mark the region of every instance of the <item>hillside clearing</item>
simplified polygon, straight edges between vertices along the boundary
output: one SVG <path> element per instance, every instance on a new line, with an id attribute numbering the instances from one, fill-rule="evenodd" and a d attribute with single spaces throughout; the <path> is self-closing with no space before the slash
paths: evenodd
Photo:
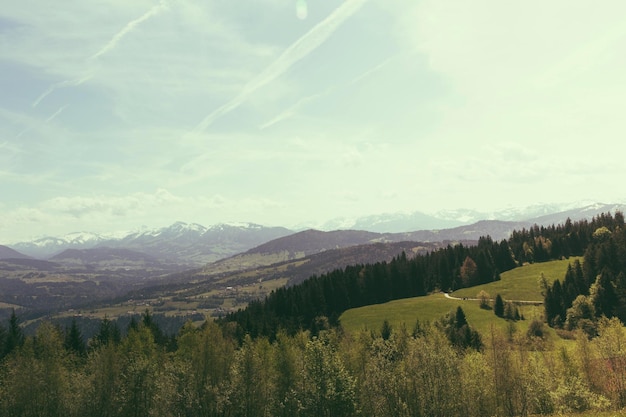
<path id="1" fill-rule="evenodd" d="M 396 300 L 382 304 L 366 306 L 348 310 L 341 315 L 340 320 L 343 327 L 350 332 L 365 329 L 379 331 L 385 318 L 396 329 L 406 325 L 408 332 L 412 330 L 417 320 L 432 322 L 461 306 L 465 312 L 469 323 L 485 336 L 491 331 L 492 326 L 503 331 L 509 331 L 510 322 L 495 316 L 492 310 L 481 309 L 477 300 L 472 300 L 482 289 L 494 297 L 498 293 L 506 300 L 541 301 L 543 298 L 539 285 L 542 272 L 550 284 L 554 280 L 563 278 L 569 264 L 580 258 L 569 259 L 528 265 L 503 273 L 500 281 L 455 291 L 452 295 L 460 299 L 449 299 L 442 293 L 433 294 L 426 296 Z M 517 331 L 526 332 L 529 324 L 534 318 L 542 320 L 543 306 L 519 305 L 519 311 L 526 319 L 513 323 Z M 551 329 L 547 332 L 556 339 L 556 333 Z"/>

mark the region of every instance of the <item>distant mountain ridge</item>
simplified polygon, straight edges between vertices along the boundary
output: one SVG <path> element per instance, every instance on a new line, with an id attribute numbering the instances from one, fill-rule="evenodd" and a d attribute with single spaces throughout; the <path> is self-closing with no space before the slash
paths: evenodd
<path id="1" fill-rule="evenodd" d="M 314 227 L 320 230 L 363 230 L 381 233 L 400 233 L 414 231 L 447 229 L 476 223 L 485 220 L 495 220 L 509 222 L 526 222 L 545 226 L 563 222 L 569 217 L 573 221 L 589 219 L 601 213 L 620 211 L 626 211 L 626 204 L 613 204 L 581 202 L 579 203 L 557 204 L 538 204 L 522 208 L 512 208 L 490 211 L 481 211 L 469 209 L 446 209 L 431 213 L 417 211 L 410 213 L 390 213 L 361 217 L 353 219 L 341 218 L 334 219 Z"/>
<path id="2" fill-rule="evenodd" d="M 47 259 L 59 254 L 68 249 L 84 250 L 105 247 L 137 251 L 166 262 L 182 264 L 192 267 L 198 266 L 245 251 L 268 241 L 291 234 L 293 231 L 280 227 L 267 227 L 252 223 L 228 224 L 219 224 L 208 228 L 195 223 L 176 222 L 168 227 L 129 233 L 120 238 L 111 238 L 106 236 L 88 232 L 72 233 L 63 237 L 45 237 L 29 242 L 22 242 L 12 245 L 13 249 L 39 259 Z"/>
<path id="3" fill-rule="evenodd" d="M 315 253 L 322 250 L 376 242 L 396 242 L 404 240 L 427 242 L 444 241 L 475 240 L 484 235 L 488 235 L 497 240 L 508 237 L 511 231 L 536 224 L 547 225 L 562 223 L 568 218 L 574 221 L 591 218 L 602 213 L 626 210 L 626 205 L 595 203 L 577 207 L 573 205 L 537 205 L 519 209 L 514 208 L 487 213 L 474 210 L 442 210 L 431 215 L 420 212 L 383 214 L 353 219 L 336 219 L 326 223 L 325 227 L 338 226 L 331 231 L 323 227 L 298 232 L 282 227 L 267 227 L 252 223 L 222 224 L 206 227 L 196 223 L 177 222 L 167 227 L 115 235 L 85 232 L 71 233 L 62 237 L 46 237 L 29 242 L 16 243 L 10 247 L 25 256 L 47 259 L 68 249 L 91 249 L 100 247 L 121 248 L 141 252 L 167 263 L 198 267 L 254 249 L 255 251 L 278 252 L 278 245 L 291 252 L 303 252 L 299 255 Z M 287 240 L 273 241 L 290 236 Z"/>

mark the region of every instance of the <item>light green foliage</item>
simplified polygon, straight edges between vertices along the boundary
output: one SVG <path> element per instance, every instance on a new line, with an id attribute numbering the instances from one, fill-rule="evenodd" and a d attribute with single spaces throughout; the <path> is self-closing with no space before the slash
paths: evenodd
<path id="1" fill-rule="evenodd" d="M 597 337 L 590 341 L 583 332 L 577 333 L 578 341 L 566 348 L 555 348 L 541 344 L 528 343 L 521 332 L 508 338 L 505 330 L 493 325 L 483 337 L 487 346 L 481 351 L 457 349 L 451 344 L 441 323 L 421 325 L 415 336 L 399 325 L 386 340 L 371 331 L 343 332 L 334 330 L 322 331 L 316 338 L 303 331 L 292 336 L 280 332 L 273 341 L 245 337 L 239 346 L 214 322 L 196 328 L 190 322 L 180 330 L 175 352 L 166 353 L 155 341 L 152 332 L 141 323 L 119 342 L 95 345 L 83 360 L 77 360 L 71 349 L 65 349 L 60 330 L 48 324 L 40 328 L 35 338 L 27 336 L 25 343 L 0 362 L 0 416 L 65 416 L 69 417 L 168 416 L 247 416 L 315 417 L 344 416 L 393 417 L 436 416 L 454 417 L 540 415 L 581 412 L 604 416 L 621 415 L 600 413 L 603 409 L 621 407 L 626 387 L 626 338 L 621 323 L 615 319 L 600 319 Z M 446 317 L 449 324 L 465 326 L 464 308 Z M 474 301 L 466 303 L 481 311 Z"/>
<path id="2" fill-rule="evenodd" d="M 590 298 L 584 295 L 579 295 L 572 303 L 572 307 L 567 310 L 567 316 L 565 325 L 567 329 L 571 330 L 579 328 L 582 320 L 593 320 L 595 316 L 594 306 Z"/>
<path id="3" fill-rule="evenodd" d="M 404 373 L 411 375 L 406 400 L 410 416 L 415 415 L 441 417 L 461 415 L 461 401 L 462 387 L 460 382 L 459 358 L 457 353 L 448 342 L 446 336 L 438 331 L 433 331 L 430 337 L 419 338 L 411 341 L 404 363 Z"/>
<path id="4" fill-rule="evenodd" d="M 464 356 L 461 361 L 460 368 L 462 387 L 462 397 L 463 415 L 470 417 L 478 417 L 494 415 L 495 409 L 494 396 L 493 398 L 494 386 L 493 369 L 489 364 L 486 356 L 478 352 L 473 351 Z"/>
<path id="5" fill-rule="evenodd" d="M 40 326 L 34 339 L 28 339 L 23 347 L 13 355 L 9 356 L 3 364 L 3 376 L 0 380 L 0 415 L 9 417 L 14 416 L 26 417 L 31 416 L 64 416 L 71 397 L 69 390 L 69 373 L 67 365 L 62 336 L 58 330 L 46 321 Z"/>
<path id="6" fill-rule="evenodd" d="M 321 417 L 335 417 L 351 416 L 356 414 L 356 395 L 355 391 L 356 381 L 348 372 L 339 356 L 332 345 L 325 339 L 314 338 L 307 343 L 305 351 L 305 374 L 304 389 L 301 394 L 303 409 L 302 416 Z"/>
<path id="7" fill-rule="evenodd" d="M 229 396 L 229 407 L 234 416 L 255 417 L 268 417 L 273 415 L 271 408 L 274 401 L 276 389 L 276 381 L 274 359 L 274 347 L 264 338 L 253 341 L 248 335 L 241 348 L 234 354 L 230 375 L 230 382 L 228 390 Z"/>
<path id="8" fill-rule="evenodd" d="M 598 322 L 598 336 L 594 341 L 595 348 L 599 354 L 602 361 L 604 371 L 600 375 L 604 377 L 601 383 L 612 402 L 620 407 L 626 406 L 626 338 L 624 334 L 624 329 L 620 321 L 616 318 L 608 319 L 604 317 Z"/>
<path id="9" fill-rule="evenodd" d="M 375 339 L 372 343 L 365 367 L 365 373 L 363 374 L 362 395 L 360 399 L 363 414 L 371 416 L 409 416 L 406 385 L 402 382 L 407 380 L 406 370 L 400 366 L 398 344 L 393 340 Z"/>
<path id="10" fill-rule="evenodd" d="M 491 298 L 489 294 L 485 290 L 481 290 L 477 295 L 476 297 L 479 301 L 479 304 L 480 308 L 485 309 L 489 309 L 491 308 L 490 303 Z"/>

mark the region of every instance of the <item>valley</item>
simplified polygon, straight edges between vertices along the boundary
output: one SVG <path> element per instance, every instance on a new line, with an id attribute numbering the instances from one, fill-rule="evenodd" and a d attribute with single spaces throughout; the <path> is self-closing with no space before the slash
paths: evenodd
<path id="1" fill-rule="evenodd" d="M 526 211 L 527 215 L 542 215 L 534 219 L 523 220 L 521 211 L 501 214 L 506 220 L 480 220 L 475 223 L 437 230 L 406 231 L 391 233 L 371 230 L 402 230 L 418 221 L 428 225 L 429 217 L 415 212 L 412 216 L 387 215 L 364 217 L 355 223 L 370 230 L 345 230 L 323 231 L 312 229 L 294 232 L 286 228 L 262 226 L 248 223 L 207 227 L 179 222 L 164 228 L 124 234 L 115 237 L 90 233 L 74 233 L 62 238 L 47 238 L 0 247 L 0 318 L 6 318 L 15 307 L 29 320 L 58 314 L 68 316 L 68 311 L 92 312 L 93 317 L 117 317 L 128 312 L 128 303 L 151 308 L 158 313 L 165 312 L 169 315 L 203 314 L 208 317 L 219 317 L 246 306 L 252 300 L 262 299 L 275 289 L 300 283 L 311 276 L 323 274 L 350 265 L 387 261 L 403 252 L 413 257 L 452 244 L 473 245 L 480 236 L 488 235 L 495 239 L 506 239 L 514 229 L 529 227 L 535 219 L 544 222 L 564 221 L 571 216 L 575 218 L 588 218 L 613 205 L 596 204 L 557 213 L 549 213 L 549 208 L 538 207 Z M 475 219 L 480 213 L 465 214 L 449 211 L 439 215 L 446 218 Z"/>
<path id="2" fill-rule="evenodd" d="M 622 390 L 614 384 L 623 377 L 621 341 L 626 335 L 621 321 L 626 313 L 624 216 L 619 213 L 598 215 L 591 220 L 514 230 L 507 239 L 450 240 L 422 242 L 402 239 L 419 233 L 392 234 L 363 231 L 304 231 L 275 239 L 230 257 L 191 270 L 132 249 L 112 248 L 68 249 L 43 261 L 29 257 L 1 259 L 4 277 L 17 302 L 3 301 L 2 307 L 11 312 L 0 330 L 2 377 L 35 362 L 34 371 L 16 373 L 16 381 L 40 383 L 30 390 L 43 395 L 53 385 L 71 394 L 50 393 L 50 398 L 63 398 L 62 409 L 89 413 L 90 402 L 82 401 L 93 391 L 115 390 L 115 397 L 97 402 L 98 409 L 113 410 L 126 407 L 171 413 L 188 407 L 170 399 L 182 395 L 197 404 L 205 400 L 213 415 L 236 412 L 248 400 L 279 414 L 287 400 L 292 414 L 305 402 L 308 415 L 317 415 L 321 405 L 329 412 L 340 405 L 347 415 L 388 415 L 388 410 L 409 410 L 402 415 L 507 415 L 593 413 L 622 408 Z M 0 406 L 13 411 L 24 404 L 13 385 L 7 385 Z M 511 226 L 504 222 L 482 222 L 464 227 L 464 238 L 489 225 L 497 229 Z M 146 405 L 133 404 L 132 385 L 151 399 Z M 318 387 L 331 386 L 340 399 L 328 400 Z M 52 369 L 62 377 L 54 382 L 36 369 Z M 223 405 L 214 397 L 215 387 L 225 387 Z M 83 304 L 70 296 L 94 290 Z M 459 231 L 430 231 L 449 238 Z M 36 303 L 47 303 L 51 310 L 37 310 Z M 41 408 L 49 407 L 44 400 L 35 402 Z M 15 297 L 20 290 L 31 299 Z M 108 298 L 98 291 L 112 291 Z"/>

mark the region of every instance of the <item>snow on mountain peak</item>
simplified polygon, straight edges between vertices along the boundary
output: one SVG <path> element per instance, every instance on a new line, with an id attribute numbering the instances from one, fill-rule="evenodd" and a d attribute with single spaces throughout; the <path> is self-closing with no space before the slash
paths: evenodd
<path id="1" fill-rule="evenodd" d="M 96 243 L 100 241 L 104 240 L 104 238 L 98 234 L 89 232 L 74 232 L 65 235 L 61 238 L 69 243 L 76 244 Z"/>

